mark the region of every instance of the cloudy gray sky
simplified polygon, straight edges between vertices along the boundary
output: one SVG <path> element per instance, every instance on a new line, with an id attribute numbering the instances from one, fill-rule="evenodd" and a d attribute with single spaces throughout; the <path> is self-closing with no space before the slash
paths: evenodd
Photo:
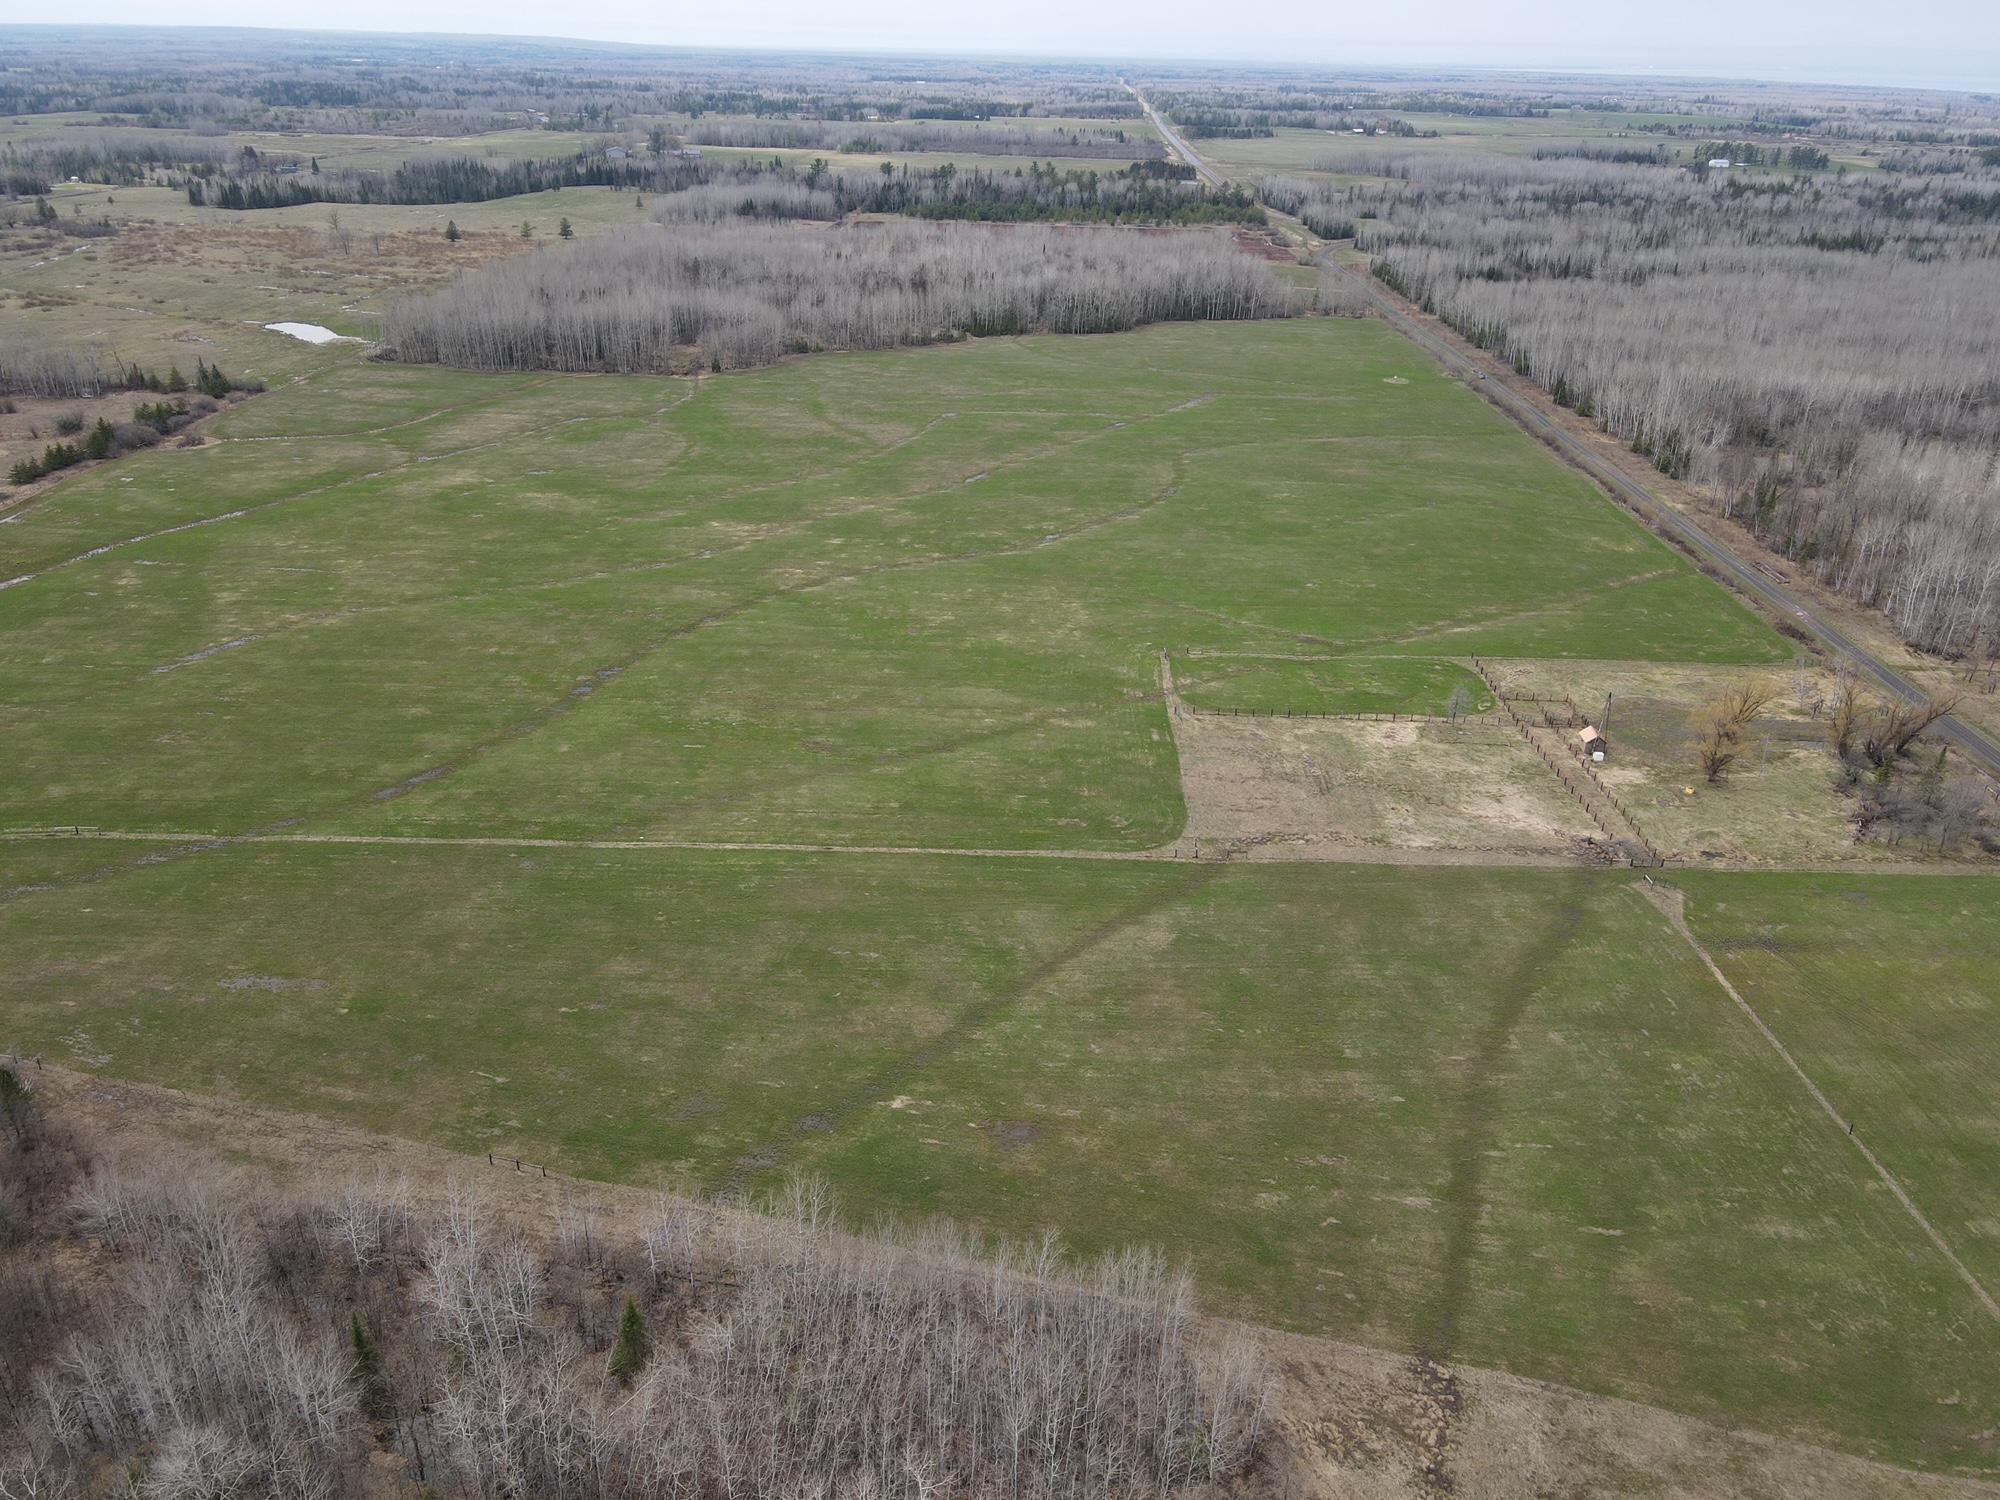
<path id="1" fill-rule="evenodd" d="M 204 23 L 360 30 L 507 33 L 669 44 L 1261 60 L 1357 65 L 1428 64 L 1579 69 L 2000 89 L 2000 0 L 1468 0 L 1334 5 L 1287 0 L 1235 7 L 1210 0 L 844 0 L 727 0 L 666 6 L 654 0 L 602 0 L 558 6 L 540 0 L 346 0 L 335 8 L 309 0 L 259 0 L 258 5 L 200 11 Z M 158 24 L 164 16 L 156 0 L 5 0 L 0 20 Z"/>

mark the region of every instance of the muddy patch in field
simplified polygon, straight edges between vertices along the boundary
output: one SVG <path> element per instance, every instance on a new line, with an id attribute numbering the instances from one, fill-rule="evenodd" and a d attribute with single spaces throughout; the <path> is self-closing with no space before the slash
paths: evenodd
<path id="1" fill-rule="evenodd" d="M 161 675 L 203 662 L 219 654 L 249 645 L 263 638 L 260 634 L 249 634 L 212 645 L 151 669 L 152 675 Z"/>
<path id="2" fill-rule="evenodd" d="M 1026 1149 L 1040 1140 L 1044 1133 L 1040 1127 L 1026 1122 L 1014 1121 L 992 1121 L 981 1127 L 988 1139 L 1002 1151 L 1011 1152 Z"/>
<path id="3" fill-rule="evenodd" d="M 377 790 L 373 795 L 378 800 L 393 800 L 406 795 L 437 779 L 449 774 L 454 767 L 448 766 L 438 766 L 419 773 L 391 786 Z"/>

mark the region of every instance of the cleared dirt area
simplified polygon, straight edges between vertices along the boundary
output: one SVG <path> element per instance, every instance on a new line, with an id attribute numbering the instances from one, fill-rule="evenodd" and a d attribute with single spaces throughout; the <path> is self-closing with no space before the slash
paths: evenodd
<path id="1" fill-rule="evenodd" d="M 1704 1496 L 1721 1497 L 1992 1497 L 2000 1488 L 1964 1479 L 1915 1474 L 1806 1445 L 1737 1432 L 1654 1408 L 1470 1367 L 1433 1365 L 1400 1354 L 1327 1340 L 1268 1332 L 1259 1334 L 1274 1381 L 1270 1447 L 1252 1493 L 1392 1500 L 1449 1493 L 1466 1497 Z M 350 1175 L 396 1178 L 415 1201 L 442 1202 L 454 1184 L 554 1235 L 584 1220 L 608 1227 L 639 1225 L 656 1199 L 644 1191 L 539 1174 L 288 1114 L 47 1068 L 28 1073 L 51 1107 L 88 1130 L 102 1149 L 170 1143 L 180 1153 L 289 1185 L 336 1182 Z"/>
<path id="2" fill-rule="evenodd" d="M 1510 1500 L 1530 1496 L 1578 1500 L 1599 1496 L 1762 1497 L 1985 1497 L 1996 1488 L 1976 1481 L 1915 1474 L 1802 1445 L 1720 1428 L 1654 1408 L 1475 1368 L 1431 1366 L 1394 1354 L 1347 1344 L 1273 1335 L 1266 1342 L 1280 1379 L 1276 1424 L 1287 1463 L 1296 1467 L 1293 1493 L 1357 1500 L 1408 1500 L 1444 1494 Z"/>
<path id="3" fill-rule="evenodd" d="M 1500 726 L 1216 716 L 1182 712 L 1173 718 L 1188 816 L 1184 844 L 1206 855 L 1224 850 L 1248 858 L 1302 859 L 1338 857 L 1344 849 L 1462 852 L 1488 862 L 1562 862 L 1588 855 L 1600 831 L 1521 738 Z"/>

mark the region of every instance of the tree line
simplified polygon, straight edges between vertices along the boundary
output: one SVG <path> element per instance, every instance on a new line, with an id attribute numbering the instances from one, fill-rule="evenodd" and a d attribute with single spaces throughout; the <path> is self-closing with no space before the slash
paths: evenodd
<path id="1" fill-rule="evenodd" d="M 257 35 L 158 28 L 139 37 L 47 32 L 10 39 L 10 69 L 0 69 L 0 114 L 87 113 L 107 123 L 148 128 L 453 137 L 521 127 L 590 132 L 635 131 L 669 118 L 723 114 L 855 121 L 1053 116 L 1135 120 L 1138 108 L 1103 64 L 927 59 L 918 79 L 905 60 L 718 53 L 541 39 L 351 36 L 334 50 L 312 35 L 272 32 Z"/>
<path id="2" fill-rule="evenodd" d="M 79 132 L 62 138 L 34 138 L 0 147 L 0 190 L 21 195 L 49 192 L 51 185 L 75 177 L 84 182 L 123 186 L 144 182 L 153 171 L 199 164 L 219 167 L 226 157 L 213 141 L 170 133 L 127 130 L 92 133 Z"/>
<path id="3" fill-rule="evenodd" d="M 261 170 L 186 182 L 190 202 L 228 209 L 255 210 L 316 202 L 417 204 L 475 202 L 566 187 L 603 186 L 654 193 L 679 207 L 662 208 L 663 217 L 676 220 L 716 218 L 726 204 L 745 217 L 839 218 L 852 212 L 1002 222 L 1063 221 L 1181 225 L 1263 223 L 1254 195 L 1238 187 L 1208 188 L 1182 163 L 1136 162 L 1114 171 L 1058 167 L 1038 160 L 1014 169 L 960 169 L 951 163 L 923 170 L 886 163 L 876 172 L 835 171 L 821 158 L 800 168 L 784 161 L 703 161 L 671 156 L 613 159 L 595 153 L 554 160 L 496 163 L 461 157 L 410 162 L 390 173 L 346 172 L 279 174 Z"/>
<path id="4" fill-rule="evenodd" d="M 567 157 L 494 162 L 464 156 L 410 160 L 389 171 L 335 170 L 307 172 L 283 172 L 255 168 L 213 177 L 191 176 L 183 183 L 190 204 L 235 210 L 256 210 L 314 203 L 414 205 L 477 202 L 574 187 L 606 187 L 664 192 L 705 180 L 700 164 L 676 159 L 611 158 L 595 151 Z"/>
<path id="5" fill-rule="evenodd" d="M 557 246 L 469 271 L 443 290 L 395 303 L 384 319 L 384 341 L 406 360 L 492 369 L 662 371 L 686 362 L 692 351 L 713 368 L 765 365 L 789 353 L 823 349 L 873 349 L 991 335 L 1120 331 L 1162 320 L 1282 317 L 1305 309 L 1299 296 L 1215 231 L 1140 232 L 1105 228 L 1052 228 L 894 222 L 827 228 L 800 225 L 688 222 L 628 229 L 570 246 Z"/>
<path id="6" fill-rule="evenodd" d="M 86 399 L 121 390 L 176 394 L 194 390 L 218 399 L 234 391 L 262 391 L 262 381 L 234 379 L 209 362 L 198 358 L 195 377 L 191 382 L 176 363 L 163 374 L 157 368 L 119 362 L 102 345 L 0 347 L 0 396 Z"/>
<path id="7" fill-rule="evenodd" d="M 121 1490 L 159 1500 L 252 1496 L 318 1500 L 341 1494 L 556 1500 L 727 1500 L 731 1497 L 836 1494 L 919 1500 L 943 1494 L 1085 1500 L 1213 1494 L 1240 1483 L 1260 1458 L 1268 1379 L 1249 1341 L 1201 1323 L 1188 1277 L 1142 1251 L 1074 1264 L 1051 1239 L 1023 1248 L 981 1246 L 944 1226 L 861 1238 L 844 1232 L 822 1187 L 796 1178 L 756 1211 L 668 1199 L 612 1220 L 573 1187 L 552 1189 L 555 1224 L 530 1232 L 464 1180 L 427 1193 L 382 1175 L 292 1193 L 183 1166 L 163 1147 L 106 1160 L 60 1119 L 43 1117 L 18 1074 L 0 1067 L 0 1229 L 9 1253 L 0 1293 L 8 1356 L 0 1365 L 0 1495 L 75 1500 L 115 1471 Z"/>
<path id="8" fill-rule="evenodd" d="M 1701 176 L 1687 171 L 1596 163 L 1409 155 L 1362 165 L 1388 180 L 1362 186 L 1292 185 L 1290 200 L 1315 230 L 1357 233 L 1380 278 L 1626 441 L 1668 473 L 1711 491 L 1718 505 L 1829 585 L 1888 614 L 1911 643 L 1948 655 L 1991 654 L 2000 644 L 2000 320 L 1972 314 L 2000 296 L 2000 173 L 1982 171 L 1927 178 Z"/>
<path id="9" fill-rule="evenodd" d="M 856 123 L 798 118 L 706 117 L 691 121 L 682 132 L 687 141 L 700 145 L 817 150 L 866 155 L 927 152 L 1017 156 L 1161 160 L 1166 156 L 1164 145 L 1150 134 L 1127 130 L 1114 122 L 1088 129 L 1069 127 L 1003 127 L 934 122 L 927 120 Z"/>

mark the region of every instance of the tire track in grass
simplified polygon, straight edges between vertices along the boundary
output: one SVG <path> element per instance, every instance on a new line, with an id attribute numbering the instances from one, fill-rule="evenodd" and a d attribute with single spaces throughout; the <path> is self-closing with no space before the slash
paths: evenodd
<path id="1" fill-rule="evenodd" d="M 1050 980 L 1136 926 L 1200 893 L 1228 869 L 1224 863 L 1205 863 L 1189 867 L 1179 878 L 1162 884 L 1131 905 L 1077 934 L 1009 983 L 957 1010 L 938 1034 L 876 1066 L 835 1100 L 801 1117 L 795 1124 L 736 1157 L 710 1185 L 725 1197 L 742 1193 L 752 1177 L 781 1168 L 804 1142 L 836 1134 L 879 1101 L 901 1095 L 921 1075 L 954 1055 L 995 1023 L 1004 1019 Z"/>
<path id="2" fill-rule="evenodd" d="M 1473 1270 L 1488 1204 L 1486 1182 L 1499 1123 L 1497 1116 L 1513 1040 L 1548 971 L 1578 935 L 1583 913 L 1574 881 L 1566 882 L 1554 912 L 1498 979 L 1493 1004 L 1477 1036 L 1462 1088 L 1450 1145 L 1450 1170 L 1445 1195 L 1445 1243 L 1435 1292 L 1420 1321 L 1412 1371 L 1418 1395 L 1432 1419 L 1418 1478 L 1427 1489 L 1446 1494 L 1456 1487 L 1447 1462 L 1453 1427 L 1461 1403 L 1455 1376 L 1448 1367 L 1459 1341 L 1462 1321 L 1472 1296 Z"/>
<path id="3" fill-rule="evenodd" d="M 1707 971 L 1859 1154 L 1867 1162 L 1915 1224 L 1970 1289 L 1987 1314 L 2000 1322 L 2000 1303 L 1965 1264 L 1897 1178 L 1870 1147 L 1854 1131 L 1852 1122 L 1844 1117 L 1795 1056 L 1722 971 L 1686 920 L 1684 892 L 1648 878 L 1639 891 L 1658 909 L 1699 958 Z"/>
<path id="4" fill-rule="evenodd" d="M 379 468 L 213 515 L 97 545 L 81 553 L 46 564 L 29 572 L 0 581 L 0 592 L 131 547 L 288 506 L 351 486 L 370 482 L 410 470 L 489 450 L 550 429 L 545 427 L 506 432 L 498 437 L 433 454 L 417 453 Z M 624 419 L 619 414 L 592 413 L 561 419 L 554 428 Z M 503 397 L 446 409 L 416 421 L 429 421 L 435 417 L 505 405 Z M 655 416 L 665 415 L 700 394 L 698 385 L 654 412 Z M 222 442 L 294 442 L 302 439 L 292 436 L 226 439 Z M 514 392 L 510 396 L 531 396 L 553 382 L 545 380 Z M 522 412 L 524 422 L 532 420 L 532 412 Z"/>
<path id="5" fill-rule="evenodd" d="M 1539 991 L 1541 980 L 1578 934 L 1584 913 L 1573 881 L 1567 881 L 1553 913 L 1497 979 L 1494 1002 L 1474 1042 L 1452 1132 L 1446 1204 L 1446 1240 L 1436 1292 L 1419 1325 L 1419 1355 L 1442 1363 L 1455 1353 L 1463 1315 L 1470 1298 L 1472 1269 L 1487 1201 L 1485 1186 L 1510 1048 L 1519 1025 Z"/>
<path id="6" fill-rule="evenodd" d="M 750 538 L 616 568 L 601 568 L 563 578 L 530 580 L 482 589 L 475 597 L 491 599 L 513 594 L 557 590 L 613 579 L 664 572 L 738 553 L 811 531 L 826 523 L 960 493 L 968 480 L 956 480 L 944 485 L 887 497 L 880 500 L 830 508 L 801 521 L 775 525 Z M 840 466 L 795 479 L 704 497 L 703 505 L 724 503 L 751 494 L 834 476 L 868 464 L 916 442 L 946 422 L 960 418 L 960 412 L 948 411 L 926 423 L 920 430 Z M 447 591 L 399 600 L 389 604 L 324 612 L 248 634 L 245 640 L 263 640 L 348 619 L 360 615 L 428 607 L 438 602 L 469 597 Z M 1063 441 L 1034 447 L 995 465 L 986 473 L 1004 472 L 1042 461 L 1131 423 L 1122 422 Z M 130 545 L 249 514 L 249 510 L 238 510 L 112 545 Z M 327 488 L 388 476 L 410 466 L 406 463 L 332 483 Z M 653 413 L 656 417 L 669 413 L 700 394 L 697 385 Z M 108 546 L 43 568 L 42 573 L 81 562 L 112 549 Z M 33 580 L 41 574 L 32 573 L 0 582 L 0 590 Z M 419 456 L 414 462 L 431 462 L 477 450 L 469 447 L 431 458 Z M 615 418 L 581 416 L 565 420 L 568 425 Z M 292 439 L 259 437 L 229 441 L 279 442 Z M 308 491 L 251 509 L 308 497 Z M 1144 413 L 1133 421 L 1149 420 L 1167 413 Z"/>
<path id="7" fill-rule="evenodd" d="M 0 591 L 19 586 L 123 550 L 165 538 L 286 507 L 352 486 L 364 484 L 431 463 L 441 462 L 493 448 L 519 438 L 519 432 L 434 455 L 413 455 L 396 463 L 206 517 L 103 543 L 77 554 L 44 565 L 32 571 L 0 581 Z M 567 419 L 561 426 L 604 419 L 594 417 Z"/>
<path id="8" fill-rule="evenodd" d="M 426 768 L 389 787 L 376 789 L 309 816 L 313 820 L 398 797 L 454 775 L 468 762 L 519 741 L 550 726 L 597 699 L 601 690 L 673 645 L 771 603 L 901 573 L 1030 553 L 1139 517 L 1169 500 L 1179 488 L 1177 463 L 1176 477 L 1152 497 L 1057 533 L 997 547 L 889 562 L 763 590 L 672 628 L 626 654 L 623 658 L 570 685 L 559 695 L 503 729 L 465 747 L 454 759 Z"/>
<path id="9" fill-rule="evenodd" d="M 824 767 L 776 770 L 730 784 L 729 800 L 794 790 L 839 777 L 858 775 L 885 768 L 907 766 L 992 744 L 1031 732 L 1077 712 L 1074 704 L 1036 709 L 1015 718 L 963 730 L 927 743 L 875 752 L 853 762 Z M 712 795 L 684 799 L 659 808 L 656 817 L 688 812 L 717 799 Z M 1158 692 L 1127 692 L 1116 700 L 1121 707 L 1162 701 Z"/>
<path id="10" fill-rule="evenodd" d="M 668 647 L 769 602 L 891 574 L 1032 552 L 1067 542 L 1109 526 L 1138 518 L 1170 500 L 1179 489 L 1187 460 L 1205 448 L 1175 454 L 1168 483 L 1151 497 L 1060 531 L 1000 547 L 903 560 L 766 590 L 674 627 L 613 663 L 569 684 L 560 694 L 517 721 L 464 747 L 453 759 L 423 768 L 393 784 L 349 796 L 315 809 L 259 824 L 233 835 L 217 835 L 30 886 L 0 891 L 0 905 L 44 891 L 85 885 L 232 847 L 235 837 L 261 839 L 403 797 L 457 773 L 467 762 L 513 744 L 568 716 L 595 697 L 599 690 Z M 1113 426 L 1056 447 L 1071 447 L 1120 429 Z M 320 487 L 320 493 L 380 475 L 364 475 Z M 436 457 L 441 458 L 495 446 L 512 436 Z M 252 509 L 262 509 L 307 497 L 303 494 L 281 498 Z M 1160 420 L 1172 409 L 1143 414 L 1133 422 Z M 681 399 L 688 400 L 699 392 L 699 385 Z M 397 472 L 408 464 L 384 470 L 380 474 Z M 853 462 L 860 463 L 879 455 L 870 454 Z M 921 431 L 898 444 L 916 440 Z"/>
<path id="11" fill-rule="evenodd" d="M 25 888 L 0 892 L 0 906 L 36 892 L 87 884 L 197 855 L 229 849 L 238 835 L 255 839 L 394 801 L 455 775 L 472 761 L 512 745 L 570 716 L 599 695 L 600 690 L 672 645 L 738 617 L 769 602 L 893 574 L 1031 552 L 1060 544 L 1105 527 L 1134 519 L 1167 502 L 1179 488 L 1177 460 L 1174 479 L 1153 496 L 1065 531 L 995 548 L 898 561 L 762 591 L 674 627 L 627 653 L 624 657 L 577 680 L 521 718 L 465 746 L 451 759 L 423 768 L 391 784 L 332 800 L 317 808 L 252 827 L 235 835 L 224 834 Z"/>

